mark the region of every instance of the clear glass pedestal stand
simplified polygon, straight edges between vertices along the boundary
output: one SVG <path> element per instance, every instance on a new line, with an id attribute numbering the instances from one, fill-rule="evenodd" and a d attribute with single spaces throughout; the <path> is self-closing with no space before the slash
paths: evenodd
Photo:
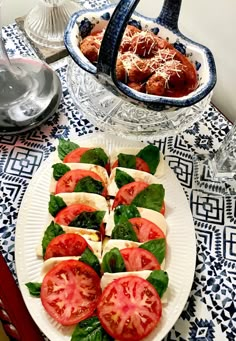
<path id="1" fill-rule="evenodd" d="M 181 108 L 159 112 L 147 109 L 124 100 L 107 90 L 103 85 L 99 83 L 95 77 L 81 68 L 71 59 L 69 58 L 67 72 L 67 83 L 69 92 L 76 107 L 84 113 L 91 123 L 92 123 L 102 131 L 112 134 L 138 141 L 152 141 L 161 138 L 178 134 L 182 132 L 192 125 L 196 121 L 200 119 L 203 112 L 210 102 L 212 93 L 208 94 L 204 99 L 191 107 Z"/>
<path id="2" fill-rule="evenodd" d="M 195 187 L 199 190 L 203 192 L 208 193 L 213 192 L 214 194 L 225 195 L 236 195 L 236 121 L 226 136 L 219 148 L 215 154 L 201 155 L 195 155 L 193 158 Z"/>
<path id="3" fill-rule="evenodd" d="M 64 48 L 64 34 L 65 28 L 71 15 L 75 12 L 80 8 L 79 4 L 69 0 L 38 0 L 37 4 L 28 14 L 25 19 L 24 28 L 27 34 L 33 42 L 42 46 L 49 48 Z"/>

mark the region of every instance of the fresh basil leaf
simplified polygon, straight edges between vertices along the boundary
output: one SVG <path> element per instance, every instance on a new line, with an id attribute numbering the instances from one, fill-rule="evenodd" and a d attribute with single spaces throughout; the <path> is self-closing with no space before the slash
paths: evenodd
<path id="1" fill-rule="evenodd" d="M 41 283 L 35 282 L 29 282 L 24 285 L 26 285 L 28 289 L 30 294 L 35 297 L 40 297 L 41 285 Z"/>
<path id="2" fill-rule="evenodd" d="M 80 161 L 82 163 L 87 163 L 92 164 L 99 165 L 103 167 L 108 163 L 108 157 L 102 148 L 92 148 L 94 149 L 90 149 L 87 151 L 81 156 Z"/>
<path id="3" fill-rule="evenodd" d="M 82 254 L 79 260 L 87 264 L 93 268 L 97 273 L 100 277 L 101 272 L 101 268 L 100 263 L 96 255 L 95 255 L 87 246 L 85 250 Z"/>
<path id="4" fill-rule="evenodd" d="M 137 157 L 139 157 L 145 161 L 148 164 L 149 168 L 151 174 L 155 174 L 157 167 L 160 161 L 160 152 L 159 148 L 151 144 L 145 147 L 141 150 L 139 152 L 137 155 Z"/>
<path id="5" fill-rule="evenodd" d="M 83 192 L 90 193 L 101 194 L 103 191 L 104 187 L 101 181 L 96 180 L 94 179 L 90 176 L 86 176 L 80 180 L 79 181 L 76 185 L 74 191 L 75 192 Z"/>
<path id="6" fill-rule="evenodd" d="M 141 216 L 136 206 L 132 204 L 130 205 L 120 205 L 115 208 L 114 215 L 114 221 L 116 226 L 120 221 L 122 218 L 122 221 L 125 217 L 127 220 L 136 217 L 141 217 Z"/>
<path id="7" fill-rule="evenodd" d="M 115 247 L 105 254 L 102 261 L 102 270 L 104 273 L 107 272 L 111 273 L 124 272 L 126 271 L 125 264 L 122 256 L 118 248 Z"/>
<path id="8" fill-rule="evenodd" d="M 169 280 L 167 272 L 166 272 L 162 270 L 153 270 L 147 279 L 155 288 L 160 297 L 161 298 L 165 292 L 168 286 Z"/>
<path id="9" fill-rule="evenodd" d="M 125 218 L 122 218 L 119 223 L 113 228 L 111 236 L 112 239 L 117 239 L 133 241 L 138 242 L 138 239 L 136 234 L 133 228 L 131 223 Z"/>
<path id="10" fill-rule="evenodd" d="M 82 321 L 77 324 L 72 335 L 71 341 L 110 341 L 115 340 L 109 335 L 108 335 L 101 325 L 99 320 L 97 316 L 92 316 Z"/>
<path id="11" fill-rule="evenodd" d="M 70 141 L 70 140 L 59 139 L 58 151 L 58 155 L 61 160 L 63 161 L 66 155 L 68 154 L 72 151 L 80 147 L 79 145 L 75 143 Z"/>
<path id="12" fill-rule="evenodd" d="M 161 239 L 157 239 L 151 240 L 140 245 L 139 247 L 144 249 L 150 252 L 155 256 L 159 263 L 160 264 L 162 263 L 165 257 L 166 251 L 166 243 L 165 238 L 159 238 Z"/>
<path id="13" fill-rule="evenodd" d="M 119 169 L 116 169 L 115 181 L 118 188 L 120 188 L 125 185 L 127 184 L 135 181 L 136 180 L 127 173 Z"/>
<path id="14" fill-rule="evenodd" d="M 49 205 L 48 206 L 49 212 L 54 218 L 58 212 L 63 208 L 67 206 L 64 201 L 60 196 L 56 196 L 51 194 L 50 197 Z"/>
<path id="15" fill-rule="evenodd" d="M 133 169 L 136 169 L 136 156 L 134 155 L 132 155 L 120 153 L 118 156 L 118 166 L 121 167 Z"/>
<path id="16" fill-rule="evenodd" d="M 165 191 L 163 185 L 159 184 L 151 184 L 139 193 L 138 192 L 137 196 L 133 199 L 132 204 L 138 207 L 142 207 L 154 210 L 160 212 L 164 199 Z"/>
<path id="17" fill-rule="evenodd" d="M 42 240 L 42 244 L 43 256 L 45 255 L 46 249 L 51 240 L 60 235 L 65 233 L 61 226 L 52 221 L 44 233 L 43 239 Z"/>
<path id="18" fill-rule="evenodd" d="M 70 169 L 66 164 L 61 163 L 57 163 L 53 165 L 52 164 L 53 172 L 53 178 L 57 181 L 66 173 L 71 170 Z"/>
<path id="19" fill-rule="evenodd" d="M 75 219 L 70 222 L 69 226 L 84 228 L 90 229 L 99 230 L 102 223 L 103 219 L 105 215 L 105 211 L 97 211 L 89 212 L 83 211 L 85 212 L 81 212 Z"/>

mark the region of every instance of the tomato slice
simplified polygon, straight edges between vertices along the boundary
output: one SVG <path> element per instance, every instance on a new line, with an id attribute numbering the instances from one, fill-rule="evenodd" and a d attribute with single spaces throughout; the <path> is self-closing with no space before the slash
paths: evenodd
<path id="1" fill-rule="evenodd" d="M 63 162 L 66 163 L 79 163 L 82 155 L 87 151 L 91 149 L 92 148 L 79 147 L 81 148 L 78 148 L 70 152 L 64 157 Z"/>
<path id="2" fill-rule="evenodd" d="M 54 220 L 56 224 L 68 226 L 79 214 L 85 211 L 88 212 L 92 212 L 96 211 L 96 209 L 92 207 L 86 205 L 80 204 L 73 204 L 71 205 L 66 207 L 59 211 L 56 216 Z"/>
<path id="3" fill-rule="evenodd" d="M 113 163 L 112 168 L 113 169 L 117 167 L 119 167 L 118 159 Z"/>
<path id="4" fill-rule="evenodd" d="M 113 163 L 112 168 L 113 169 L 117 167 L 119 167 L 118 159 Z"/>
<path id="5" fill-rule="evenodd" d="M 58 194 L 58 193 L 73 192 L 78 182 L 83 178 L 88 176 L 94 179 L 103 183 L 104 189 L 102 193 L 100 194 L 105 195 L 106 195 L 106 190 L 103 182 L 100 176 L 96 173 L 92 171 L 79 169 L 75 169 L 67 172 L 57 181 L 55 193 Z"/>
<path id="6" fill-rule="evenodd" d="M 52 239 L 48 245 L 45 253 L 44 260 L 48 259 L 52 257 L 73 256 L 80 256 L 84 251 L 88 245 L 87 241 L 81 236 L 77 234 L 73 233 L 65 233 L 63 234 L 58 236 Z"/>
<path id="7" fill-rule="evenodd" d="M 152 270 L 160 270 L 161 268 L 159 263 L 154 255 L 150 252 L 144 249 L 136 247 L 133 247 L 129 248 L 121 249 L 120 252 L 122 256 L 125 263 L 126 270 L 129 271 L 133 271 Z"/>
<path id="8" fill-rule="evenodd" d="M 165 206 L 165 202 L 163 200 L 163 202 L 160 212 L 164 217 L 165 214 L 165 208 L 166 210 Z"/>
<path id="9" fill-rule="evenodd" d="M 105 288 L 99 301 L 97 309 L 99 319 L 104 329 L 115 339 L 122 341 L 139 341 L 149 334 L 157 326 L 162 314 L 162 307 L 160 298 L 154 287 L 146 280 L 136 276 L 126 276 L 114 280 Z"/>
<path id="10" fill-rule="evenodd" d="M 133 200 L 137 195 L 139 193 L 149 186 L 150 185 L 144 182 L 135 181 L 137 182 L 132 182 L 121 187 L 117 193 L 113 203 L 112 209 L 113 209 L 119 205 L 123 204 L 124 205 L 130 205 Z"/>
<path id="11" fill-rule="evenodd" d="M 110 174 L 110 163 L 109 162 L 105 165 L 104 169 L 105 168 L 109 176 Z"/>
<path id="12" fill-rule="evenodd" d="M 148 164 L 142 159 L 138 157 L 136 157 L 136 170 L 138 170 L 150 173 L 150 170 Z M 118 160 L 117 159 L 113 164 L 112 167 L 112 169 L 120 166 L 119 165 Z"/>
<path id="13" fill-rule="evenodd" d="M 142 171 L 144 171 L 150 173 L 150 169 L 148 165 L 142 158 L 136 157 L 136 169 Z"/>
<path id="14" fill-rule="evenodd" d="M 140 217 L 136 217 L 138 218 L 133 218 L 129 219 L 130 224 L 131 223 L 134 230 L 137 236 L 139 242 L 145 242 L 154 239 L 165 238 L 165 235 L 161 229 L 155 224 L 147 219 Z"/>
<path id="15" fill-rule="evenodd" d="M 85 319 L 93 314 L 101 295 L 100 279 L 96 272 L 88 265 L 82 262 L 75 260 L 69 260 L 61 262 L 51 269 L 46 275 L 43 280 L 41 288 L 41 294 L 40 294 L 42 303 L 45 309 L 50 316 L 63 325 L 73 325 Z"/>

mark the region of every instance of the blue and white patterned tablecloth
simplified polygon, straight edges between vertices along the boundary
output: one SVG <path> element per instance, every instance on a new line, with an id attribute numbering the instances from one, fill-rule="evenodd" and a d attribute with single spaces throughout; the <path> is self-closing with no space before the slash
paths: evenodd
<path id="1" fill-rule="evenodd" d="M 192 155 L 196 153 L 215 152 L 232 125 L 211 104 L 202 115 L 201 119 L 186 131 L 179 135 L 165 138 L 155 141 L 165 155 L 170 166 L 175 172 L 188 198 L 194 219 L 197 242 L 197 258 L 194 282 L 189 298 L 184 310 L 175 325 L 164 340 L 182 340 L 211 341 L 236 340 L 236 202 L 235 197 L 225 197 L 214 195 L 204 195 L 194 188 Z M 97 129 L 76 109 L 68 92 L 66 81 L 66 67 L 66 59 L 56 71 L 59 75 L 63 86 L 63 97 L 57 113 L 45 123 L 38 128 L 19 136 L 0 136 L 0 249 L 6 260 L 16 280 L 14 260 L 14 247 L 15 229 L 18 212 L 23 196 L 31 179 L 42 162 L 47 159 L 50 154 L 54 149 L 53 144 L 54 140 L 60 137 L 68 138 L 93 132 Z M 4 28 L 3 36 L 6 40 L 7 50 L 12 54 L 25 54 L 30 55 L 34 54 L 14 24 Z M 183 278 L 185 267 L 183 263 Z"/>

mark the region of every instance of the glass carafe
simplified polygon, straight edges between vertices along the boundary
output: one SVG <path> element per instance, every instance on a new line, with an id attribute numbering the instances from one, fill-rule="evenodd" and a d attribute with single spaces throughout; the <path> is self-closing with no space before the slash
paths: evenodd
<path id="1" fill-rule="evenodd" d="M 194 166 L 195 187 L 199 190 L 206 193 L 212 192 L 221 195 L 236 195 L 236 123 L 235 121 L 230 130 L 223 140 L 216 153 L 195 155 L 193 158 Z"/>
<path id="2" fill-rule="evenodd" d="M 5 48 L 2 35 L 1 22 L 2 0 L 0 0 L 0 86 L 0 134 L 13 134 L 22 132 L 31 129 L 44 121 L 55 112 L 58 107 L 61 97 L 61 84 L 59 78 L 53 70 L 45 63 L 37 59 L 21 57 L 13 58 L 9 59 Z"/>

